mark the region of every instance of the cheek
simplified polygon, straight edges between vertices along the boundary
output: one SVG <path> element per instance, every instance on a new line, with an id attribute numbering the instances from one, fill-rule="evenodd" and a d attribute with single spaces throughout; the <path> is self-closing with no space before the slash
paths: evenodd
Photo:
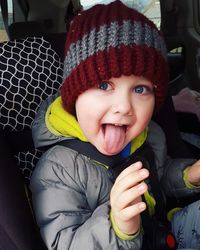
<path id="1" fill-rule="evenodd" d="M 98 113 L 96 110 L 95 106 L 95 102 L 91 100 L 93 98 L 87 98 L 87 96 L 80 96 L 80 98 L 78 98 L 75 105 L 76 113 L 77 120 L 79 124 L 85 135 L 89 134 L 88 133 L 88 130 L 93 130 L 93 125 L 95 124 L 95 120 L 97 120 L 97 118 L 96 118 Z"/>
<path id="2" fill-rule="evenodd" d="M 88 140 L 88 128 L 90 127 L 91 130 L 90 122 L 90 118 L 87 113 L 84 112 L 85 108 L 80 107 L 80 109 L 77 105 L 78 108 L 76 110 L 76 114 L 77 120 L 79 124 L 81 129 Z"/>
<path id="3" fill-rule="evenodd" d="M 148 108 L 146 112 L 147 114 L 147 118 L 148 116 L 150 120 L 152 116 L 154 111 L 155 103 L 155 98 L 152 98 L 152 99 L 148 104 L 147 106 Z"/>
<path id="4" fill-rule="evenodd" d="M 141 121 L 146 124 L 148 124 L 148 123 L 151 119 L 154 111 L 155 99 L 154 97 L 152 98 L 147 101 L 141 103 L 139 102 L 135 103 L 135 113 L 137 118 Z"/>

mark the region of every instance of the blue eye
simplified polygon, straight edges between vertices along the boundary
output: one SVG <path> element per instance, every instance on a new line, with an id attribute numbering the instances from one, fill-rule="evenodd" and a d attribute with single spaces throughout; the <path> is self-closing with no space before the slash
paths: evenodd
<path id="1" fill-rule="evenodd" d="M 154 93 L 153 88 L 153 86 L 139 85 L 137 86 L 135 86 L 133 90 L 136 94 L 146 95 L 147 94 L 153 94 Z"/>
<path id="2" fill-rule="evenodd" d="M 146 87 L 144 86 L 138 86 L 134 88 L 135 93 L 141 94 L 145 92 L 144 91 L 146 90 Z"/>
<path id="3" fill-rule="evenodd" d="M 99 89 L 104 90 L 108 90 L 112 88 L 111 84 L 110 84 L 107 82 L 101 82 L 98 86 Z"/>

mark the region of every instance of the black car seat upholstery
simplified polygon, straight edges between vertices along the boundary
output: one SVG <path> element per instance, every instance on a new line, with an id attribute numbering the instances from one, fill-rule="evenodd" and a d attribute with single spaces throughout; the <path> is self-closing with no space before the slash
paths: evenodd
<path id="1" fill-rule="evenodd" d="M 4 130 L 7 135 L 7 140 L 10 141 L 10 147 L 15 155 L 14 155 L 25 179 L 29 179 L 36 160 L 40 157 L 41 152 L 35 149 L 27 150 L 29 151 L 19 150 L 24 148 L 30 139 L 25 134 L 29 135 L 30 128 L 38 108 L 43 100 L 48 96 L 57 92 L 62 80 L 62 63 L 60 58 L 54 50 L 52 49 L 50 44 L 42 38 L 32 38 L 10 41 L 0 45 L 0 109 L 1 118 L 0 121 L 0 127 Z"/>
<path id="2" fill-rule="evenodd" d="M 0 250 L 41 250 L 46 249 L 40 237 L 39 231 L 36 226 L 31 211 L 27 198 L 24 185 L 23 179 L 21 174 L 16 166 L 16 164 L 10 151 L 10 147 L 4 132 L 1 128 L 0 133 Z"/>
<path id="3" fill-rule="evenodd" d="M 49 96 L 55 94 L 59 89 L 62 79 L 62 61 L 57 53 L 52 48 L 50 43 L 41 37 L 30 37 L 6 42 L 0 44 L 0 250 L 14 249 L 27 250 L 35 249 L 39 250 L 45 248 L 40 238 L 38 230 L 35 224 L 27 198 L 26 187 L 29 182 L 30 177 L 34 167 L 42 152 L 34 148 L 31 135 L 31 125 L 41 102 Z"/>

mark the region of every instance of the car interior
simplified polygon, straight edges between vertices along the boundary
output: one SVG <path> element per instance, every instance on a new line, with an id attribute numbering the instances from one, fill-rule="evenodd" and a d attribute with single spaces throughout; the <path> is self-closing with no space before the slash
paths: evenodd
<path id="1" fill-rule="evenodd" d="M 32 139 L 31 126 L 40 104 L 50 95 L 57 93 L 62 83 L 63 64 L 65 40 L 70 21 L 79 11 L 92 5 L 93 1 L 65 0 L 6 0 L 1 0 L 0 25 L 0 191 L 0 203 L 4 205 L 0 207 L 0 249 L 6 249 L 35 250 L 46 249 L 40 237 L 39 230 L 36 225 L 31 207 L 31 200 L 28 185 L 33 170 L 43 151 L 35 148 Z M 150 18 L 161 29 L 167 45 L 170 78 L 168 95 L 162 108 L 153 118 L 162 128 L 165 133 L 169 157 L 193 158 L 200 159 L 200 17 L 200 0 L 157 0 L 141 1 L 127 0 Z M 105 3 L 109 1 L 98 1 Z"/>

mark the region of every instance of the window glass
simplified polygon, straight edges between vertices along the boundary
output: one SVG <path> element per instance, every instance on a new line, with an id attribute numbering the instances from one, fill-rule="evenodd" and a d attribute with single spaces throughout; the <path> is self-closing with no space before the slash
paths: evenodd
<path id="1" fill-rule="evenodd" d="M 183 47 L 178 47 L 173 49 L 168 53 L 175 54 L 182 54 L 183 52 Z"/>
<path id="2" fill-rule="evenodd" d="M 130 7 L 134 8 L 143 13 L 156 24 L 159 29 L 160 27 L 160 17 L 161 19 L 160 10 L 160 1 L 158 0 L 120 0 Z M 81 4 L 83 7 L 83 9 L 86 9 L 98 3 L 101 3 L 106 4 L 111 2 L 114 0 L 81 0 Z"/>
<path id="3" fill-rule="evenodd" d="M 155 23 L 158 28 L 160 29 L 161 20 L 160 7 L 160 1 L 158 0 L 153 0 L 146 10 L 143 11 L 146 16 Z"/>
<path id="4" fill-rule="evenodd" d="M 1 7 L 0 9 L 0 42 L 8 40 L 7 33 L 6 33 L 4 24 L 2 16 Z M 13 15 L 13 10 L 12 1 L 14 0 L 8 0 L 8 20 L 9 24 L 12 23 Z"/>

